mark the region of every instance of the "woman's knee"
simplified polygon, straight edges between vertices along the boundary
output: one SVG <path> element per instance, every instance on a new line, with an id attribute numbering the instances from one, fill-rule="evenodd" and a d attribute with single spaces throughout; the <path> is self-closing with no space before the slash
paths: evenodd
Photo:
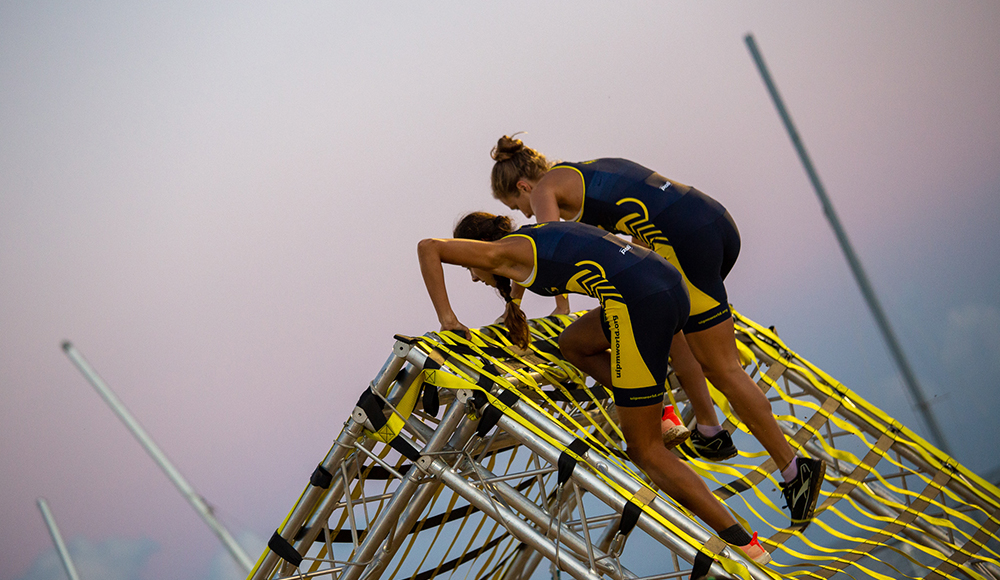
<path id="1" fill-rule="evenodd" d="M 559 337 L 558 342 L 559 347 L 564 357 L 568 359 L 571 363 L 583 355 L 583 347 L 584 341 L 581 340 L 580 333 L 570 325 Z"/>
<path id="2" fill-rule="evenodd" d="M 627 441 L 627 452 L 630 459 L 638 466 L 642 469 L 646 470 L 651 461 L 652 453 L 654 451 L 649 443 L 635 442 L 635 443 Z"/>
<path id="3" fill-rule="evenodd" d="M 712 383 L 712 385 L 726 396 L 735 389 L 739 389 L 744 387 L 747 381 L 753 382 L 746 373 L 744 369 L 737 362 L 730 364 L 724 364 L 711 368 L 704 368 L 704 372 L 706 379 Z"/>

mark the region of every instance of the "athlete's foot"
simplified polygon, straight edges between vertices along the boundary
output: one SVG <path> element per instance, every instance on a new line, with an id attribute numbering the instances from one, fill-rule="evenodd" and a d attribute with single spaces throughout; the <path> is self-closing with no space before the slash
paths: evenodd
<path id="1" fill-rule="evenodd" d="M 722 461 L 734 457 L 737 453 L 737 449 L 733 443 L 729 432 L 724 429 L 711 437 L 707 437 L 701 433 L 699 429 L 695 428 L 692 432 L 689 440 L 682 450 L 687 451 L 688 446 L 694 451 L 695 456 L 712 461 Z"/>
<path id="2" fill-rule="evenodd" d="M 797 471 L 795 477 L 786 483 L 781 484 L 781 490 L 789 510 L 793 526 L 798 527 L 798 531 L 803 531 L 812 521 L 816 504 L 820 494 L 820 489 L 824 479 L 826 465 L 824 460 L 811 458 L 797 457 Z"/>
<path id="3" fill-rule="evenodd" d="M 752 537 L 752 541 L 748 544 L 744 546 L 739 546 L 740 550 L 756 563 L 762 566 L 768 564 L 771 560 L 770 553 L 762 546 L 758 540 L 758 535 L 755 530 Z"/>
<path id="4" fill-rule="evenodd" d="M 671 449 L 691 436 L 691 431 L 687 429 L 676 415 L 673 405 L 665 405 L 661 421 L 661 427 L 663 444 L 667 449 Z"/>

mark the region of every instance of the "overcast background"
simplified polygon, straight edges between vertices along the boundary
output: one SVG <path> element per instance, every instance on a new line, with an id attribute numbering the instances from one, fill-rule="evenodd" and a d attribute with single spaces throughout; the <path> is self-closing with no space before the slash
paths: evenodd
<path id="1" fill-rule="evenodd" d="M 628 157 L 720 199 L 739 223 L 744 249 L 727 285 L 737 310 L 777 330 L 794 350 L 926 437 L 744 43 L 744 34 L 753 32 L 835 205 L 960 462 L 996 481 L 1000 366 L 1000 57 L 1000 4 L 994 1 L 645 2 L 117 3 L 3 2 L 0 9 L 0 580 L 56 580 L 64 577 L 34 500 L 46 496 L 84 579 L 238 579 L 216 539 L 64 355 L 59 343 L 71 339 L 256 559 L 325 454 L 359 395 L 390 353 L 394 333 L 419 334 L 437 327 L 414 257 L 419 238 L 448 235 L 457 216 L 472 209 L 506 210 L 489 195 L 490 149 L 501 134 L 524 130 L 526 142 L 554 159 Z M 503 302 L 455 268 L 448 273 L 457 313 L 471 327 L 498 316 Z M 528 298 L 529 316 L 545 315 L 552 304 Z"/>

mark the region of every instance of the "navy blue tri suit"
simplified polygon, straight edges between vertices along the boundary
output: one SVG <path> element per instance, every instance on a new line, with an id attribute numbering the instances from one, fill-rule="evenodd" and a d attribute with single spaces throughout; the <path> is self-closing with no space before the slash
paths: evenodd
<path id="1" fill-rule="evenodd" d="M 720 203 L 694 188 L 668 179 L 636 163 L 623 159 L 605 158 L 577 163 L 559 162 L 552 169 L 566 167 L 579 173 L 583 182 L 584 194 L 580 212 L 573 220 L 602 228 L 610 232 L 632 235 L 641 240 L 678 269 L 687 283 L 691 306 L 690 316 L 683 330 L 688 333 L 704 330 L 729 319 L 731 314 L 723 281 L 736 261 L 740 247 L 740 238 L 734 220 Z"/>
<path id="2" fill-rule="evenodd" d="M 570 222 L 548 222 L 522 227 L 506 237 L 524 237 L 531 241 L 534 252 L 534 268 L 529 278 L 518 283 L 535 293 L 545 296 L 553 296 L 569 292 L 588 295 L 599 300 L 603 309 L 605 331 L 611 345 L 612 390 L 616 404 L 623 407 L 638 407 L 659 403 L 664 393 L 668 356 L 673 335 L 684 327 L 690 308 L 687 292 L 680 272 L 658 254 L 627 242 L 613 234 L 585 224 Z"/>

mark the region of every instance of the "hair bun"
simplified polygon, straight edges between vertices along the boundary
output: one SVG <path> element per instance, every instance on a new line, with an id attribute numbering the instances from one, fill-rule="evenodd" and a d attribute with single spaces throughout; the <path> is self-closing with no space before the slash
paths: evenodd
<path id="1" fill-rule="evenodd" d="M 505 232 L 510 232 L 513 230 L 513 226 L 512 221 L 510 217 L 505 215 L 497 215 L 493 217 L 493 222 L 496 227 Z"/>
<path id="2" fill-rule="evenodd" d="M 511 136 L 504 135 L 499 139 L 497 144 L 491 151 L 491 158 L 496 161 L 501 162 L 510 159 L 518 154 L 525 147 L 522 141 Z"/>

